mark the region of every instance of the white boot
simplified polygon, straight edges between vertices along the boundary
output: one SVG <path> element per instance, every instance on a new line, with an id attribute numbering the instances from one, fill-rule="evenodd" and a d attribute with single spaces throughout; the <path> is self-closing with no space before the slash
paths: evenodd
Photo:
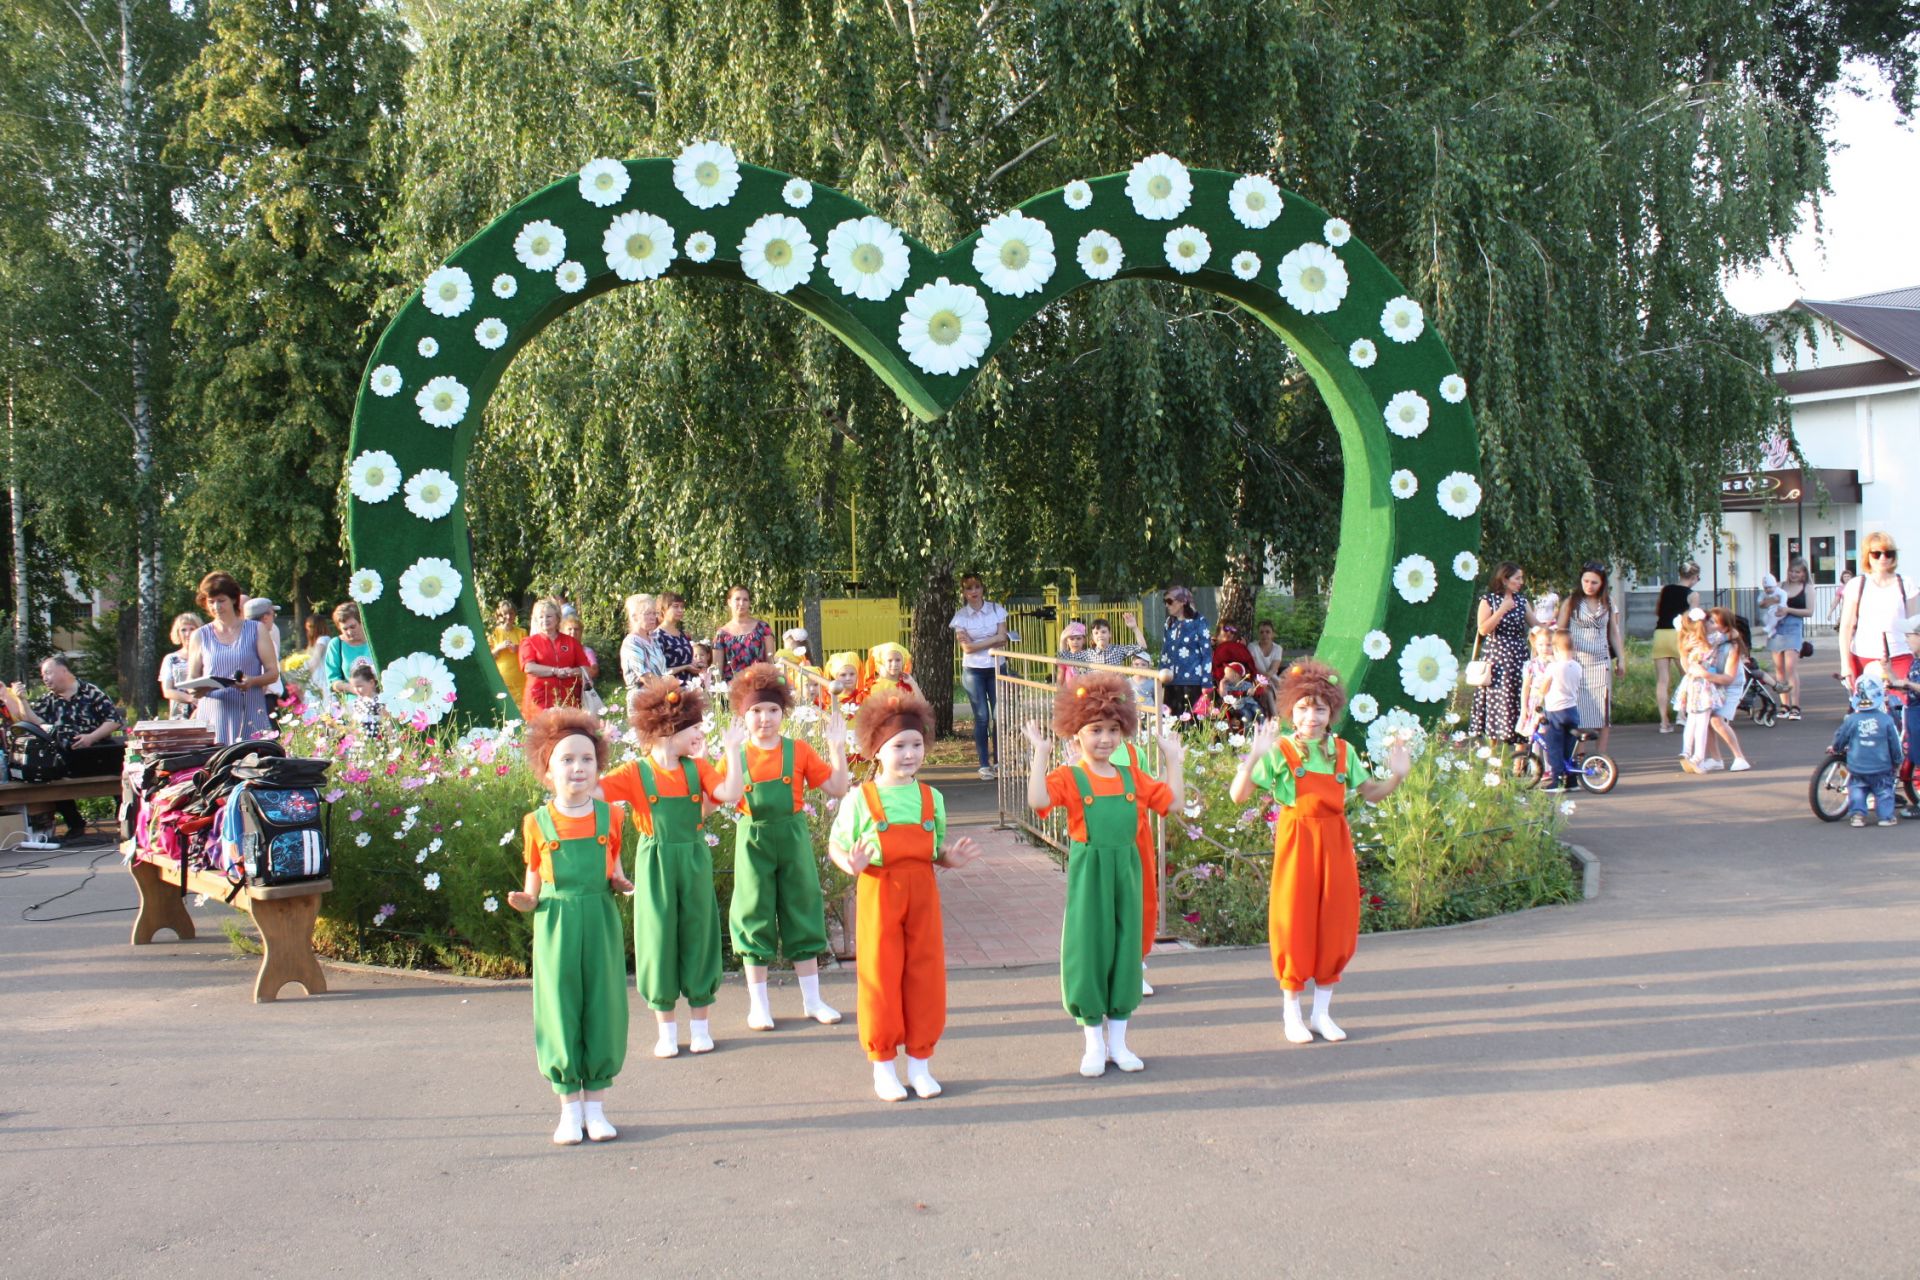
<path id="1" fill-rule="evenodd" d="M 676 1057 L 679 1052 L 677 1041 L 677 1023 L 673 1021 L 657 1023 L 657 1042 L 653 1052 L 656 1058 L 666 1059 Z"/>
<path id="2" fill-rule="evenodd" d="M 584 1103 L 584 1126 L 587 1137 L 594 1142 L 604 1142 L 613 1140 L 618 1137 L 618 1132 L 605 1118 L 601 1101 L 589 1100 Z"/>
<path id="3" fill-rule="evenodd" d="M 709 1021 L 704 1018 L 695 1018 L 690 1020 L 690 1052 L 696 1055 L 713 1052 L 714 1042 L 710 1032 Z"/>
<path id="4" fill-rule="evenodd" d="M 898 1102 L 906 1099 L 908 1095 L 907 1090 L 900 1082 L 894 1060 L 873 1062 L 874 1089 L 877 1096 L 884 1102 Z"/>
<path id="5" fill-rule="evenodd" d="M 1143 997 L 1150 997 L 1155 994 L 1154 989 L 1147 977 L 1147 965 L 1145 961 L 1142 962 L 1142 993 Z"/>
<path id="6" fill-rule="evenodd" d="M 775 1026 L 768 1000 L 768 985 L 766 981 L 756 982 L 747 983 L 750 1005 L 747 1020 L 749 1028 L 758 1031 L 774 1030 Z"/>
<path id="7" fill-rule="evenodd" d="M 1294 991 L 1283 991 L 1283 1022 L 1286 1039 L 1293 1044 L 1311 1043 L 1312 1035 L 1302 1017 L 1299 993 Z"/>
<path id="8" fill-rule="evenodd" d="M 1105 1037 L 1108 1057 L 1124 1072 L 1138 1072 L 1144 1068 L 1144 1062 L 1127 1048 L 1126 1041 L 1127 1019 L 1111 1019 L 1106 1022 Z"/>
<path id="9" fill-rule="evenodd" d="M 1315 987 L 1312 1013 L 1309 1025 L 1312 1031 L 1317 1033 L 1324 1039 L 1330 1042 L 1338 1042 L 1346 1039 L 1346 1034 L 1331 1018 L 1328 1012 L 1332 994 L 1332 989 L 1322 986 L 1316 982 Z"/>
<path id="10" fill-rule="evenodd" d="M 582 1124 L 583 1104 L 578 1100 L 563 1102 L 560 1120 L 551 1140 L 558 1145 L 578 1145 L 583 1141 L 584 1135 Z"/>
<path id="11" fill-rule="evenodd" d="M 930 1072 L 930 1059 L 913 1057 L 909 1055 L 907 1059 L 908 1065 L 908 1081 L 917 1096 L 925 1100 L 937 1096 L 942 1092 L 942 1087 Z"/>
<path id="12" fill-rule="evenodd" d="M 1085 1045 L 1079 1071 L 1083 1077 L 1096 1078 L 1104 1075 L 1108 1059 L 1104 1025 L 1090 1025 L 1083 1027 Z"/>
<path id="13" fill-rule="evenodd" d="M 812 975 L 799 976 L 798 981 L 803 999 L 803 1011 L 806 1016 L 824 1025 L 833 1025 L 842 1021 L 842 1014 L 825 1003 L 820 997 L 819 977 L 817 973 Z"/>

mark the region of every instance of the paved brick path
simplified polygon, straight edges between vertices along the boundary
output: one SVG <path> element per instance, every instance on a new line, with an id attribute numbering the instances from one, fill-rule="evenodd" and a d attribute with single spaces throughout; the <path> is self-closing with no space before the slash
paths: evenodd
<path id="1" fill-rule="evenodd" d="M 1021 843 L 1012 832 L 983 825 L 952 829 L 952 835 L 968 834 L 980 844 L 983 854 L 963 870 L 943 874 L 940 886 L 949 967 L 1004 966 L 1057 962 L 1060 924 L 1063 915 L 1066 877 L 1043 847 Z"/>

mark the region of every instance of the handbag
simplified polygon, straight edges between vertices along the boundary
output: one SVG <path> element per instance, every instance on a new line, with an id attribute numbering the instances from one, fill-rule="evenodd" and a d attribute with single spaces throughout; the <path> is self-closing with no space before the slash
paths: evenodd
<path id="1" fill-rule="evenodd" d="M 1470 687 L 1479 688 L 1489 685 L 1491 681 L 1491 662 L 1478 656 L 1482 638 L 1476 629 L 1476 634 L 1469 663 L 1466 665 L 1463 677 L 1464 683 Z"/>
<path id="2" fill-rule="evenodd" d="M 1801 659 L 1809 659 L 1815 654 L 1815 647 L 1811 640 L 1803 640 L 1799 652 Z"/>
<path id="3" fill-rule="evenodd" d="M 9 774 L 17 780 L 34 784 L 56 781 L 69 775 L 70 766 L 66 753 L 61 750 L 55 739 L 40 726 L 25 722 L 16 722 L 8 728 L 6 753 Z"/>

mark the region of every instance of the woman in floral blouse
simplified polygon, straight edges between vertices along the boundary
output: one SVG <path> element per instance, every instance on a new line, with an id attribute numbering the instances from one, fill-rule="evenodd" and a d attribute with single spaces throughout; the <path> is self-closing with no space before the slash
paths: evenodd
<path id="1" fill-rule="evenodd" d="M 1165 692 L 1165 705 L 1170 713 L 1186 713 L 1211 682 L 1213 649 L 1210 625 L 1194 608 L 1192 593 L 1187 587 L 1178 584 L 1168 587 L 1164 597 L 1167 617 L 1163 633 L 1162 666 L 1172 674 Z"/>
<path id="2" fill-rule="evenodd" d="M 718 679 L 729 682 L 735 674 L 759 662 L 772 660 L 775 650 L 773 629 L 767 621 L 751 616 L 752 594 L 746 586 L 736 585 L 728 590 L 727 601 L 730 617 L 728 622 L 715 631 L 711 643 L 718 662 Z"/>
<path id="3" fill-rule="evenodd" d="M 693 640 L 684 633 L 685 600 L 679 593 L 669 590 L 660 592 L 657 597 L 657 607 L 660 614 L 660 624 L 651 636 L 662 656 L 667 674 L 682 677 L 687 675 L 694 662 Z"/>

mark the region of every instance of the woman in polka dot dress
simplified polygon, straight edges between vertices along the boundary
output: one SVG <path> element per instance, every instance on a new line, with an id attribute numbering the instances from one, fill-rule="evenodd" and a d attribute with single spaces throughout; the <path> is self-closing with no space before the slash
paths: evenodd
<path id="1" fill-rule="evenodd" d="M 1529 606 L 1524 589 L 1524 571 L 1514 562 L 1501 561 L 1495 569 L 1477 610 L 1477 632 L 1481 639 L 1481 656 L 1490 663 L 1491 679 L 1475 692 L 1468 732 L 1487 738 L 1498 747 L 1514 741 L 1516 724 L 1522 709 L 1521 690 L 1522 674 L 1529 657 L 1527 638 Z"/>

